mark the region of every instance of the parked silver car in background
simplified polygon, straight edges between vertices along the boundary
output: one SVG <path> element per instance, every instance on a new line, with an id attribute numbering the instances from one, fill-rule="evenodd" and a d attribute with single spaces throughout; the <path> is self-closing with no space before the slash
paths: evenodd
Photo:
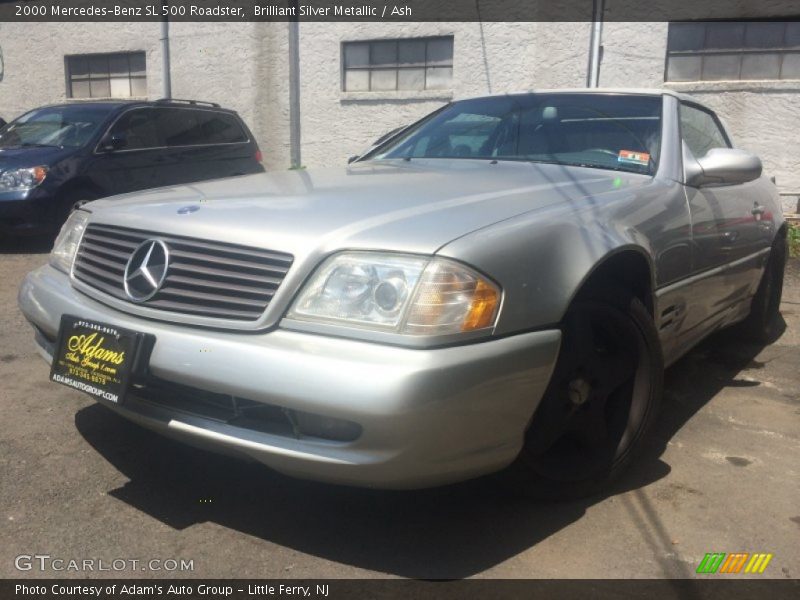
<path id="1" fill-rule="evenodd" d="M 592 493 L 628 466 L 658 412 L 664 369 L 710 333 L 738 322 L 744 334 L 768 342 L 777 320 L 787 245 L 777 192 L 754 155 L 735 149 L 715 113 L 695 100 L 667 91 L 581 90 L 490 96 L 454 102 L 382 143 L 347 167 L 316 171 L 275 172 L 143 192 L 90 203 L 74 213 L 57 239 L 49 264 L 27 275 L 18 298 L 55 380 L 90 393 L 102 403 L 135 422 L 200 445 L 251 458 L 296 477 L 395 489 L 439 485 L 505 469 L 536 496 L 563 497 Z"/>

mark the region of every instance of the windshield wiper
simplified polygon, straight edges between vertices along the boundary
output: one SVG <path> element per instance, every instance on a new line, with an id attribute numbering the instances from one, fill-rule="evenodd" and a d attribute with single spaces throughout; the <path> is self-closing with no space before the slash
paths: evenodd
<path id="1" fill-rule="evenodd" d="M 40 143 L 25 142 L 17 145 L 20 147 L 36 147 L 41 148 L 48 147 L 63 148 L 63 145 L 52 144 Z"/>
<path id="2" fill-rule="evenodd" d="M 572 166 L 588 168 L 592 168 L 632 173 L 637 174 L 648 174 L 628 168 L 620 166 L 613 166 L 601 164 L 584 162 L 570 162 L 556 161 L 534 160 L 528 160 L 528 162 L 538 164 L 550 164 L 564 166 Z"/>
<path id="3" fill-rule="evenodd" d="M 560 161 L 546 160 L 540 160 L 528 159 L 525 161 L 534 164 L 546 164 L 566 166 L 574 166 L 570 163 L 565 163 Z"/>
<path id="4" fill-rule="evenodd" d="M 617 171 L 633 173 L 638 174 L 647 174 L 632 169 L 619 166 L 613 166 L 591 163 L 563 163 L 569 166 L 576 166 L 590 168 L 595 168 L 599 169 Z"/>
<path id="5" fill-rule="evenodd" d="M 0 149 L 25 148 L 57 148 L 62 149 L 65 147 L 62 145 L 35 143 L 25 142 L 27 143 L 16 143 L 5 145 L 4 146 L 0 140 Z"/>

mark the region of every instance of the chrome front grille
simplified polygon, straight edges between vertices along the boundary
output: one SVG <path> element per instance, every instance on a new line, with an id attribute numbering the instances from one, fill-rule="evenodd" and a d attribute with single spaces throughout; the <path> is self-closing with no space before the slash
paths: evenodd
<path id="1" fill-rule="evenodd" d="M 244 321 L 257 320 L 264 312 L 292 264 L 292 255 L 238 245 L 156 233 L 108 225 L 90 224 L 85 232 L 75 259 L 73 270 L 75 278 L 96 289 L 123 300 L 131 301 L 124 289 L 124 275 L 126 264 L 137 247 L 146 240 L 157 239 L 165 243 L 169 250 L 169 262 L 165 279 L 161 287 L 153 297 L 137 304 L 151 308 L 197 316 Z"/>

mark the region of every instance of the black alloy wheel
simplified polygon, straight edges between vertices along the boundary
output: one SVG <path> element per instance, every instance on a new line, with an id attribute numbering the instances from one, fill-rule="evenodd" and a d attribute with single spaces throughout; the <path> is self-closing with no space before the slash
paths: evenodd
<path id="1" fill-rule="evenodd" d="M 655 418 L 660 401 L 663 376 L 663 361 L 658 337 L 650 315 L 642 303 L 628 293 L 619 290 L 588 296 L 575 301 L 562 322 L 562 343 L 557 364 L 546 392 L 536 412 L 526 435 L 525 445 L 515 466 L 526 473 L 526 492 L 538 498 L 558 499 L 580 497 L 594 492 L 618 475 L 630 462 L 647 430 Z"/>

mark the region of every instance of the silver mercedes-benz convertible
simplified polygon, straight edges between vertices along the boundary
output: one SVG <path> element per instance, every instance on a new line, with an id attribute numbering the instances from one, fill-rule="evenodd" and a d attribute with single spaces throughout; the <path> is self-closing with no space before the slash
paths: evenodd
<path id="1" fill-rule="evenodd" d="M 498 95 L 453 102 L 381 141 L 347 167 L 277 172 L 139 192 L 92 202 L 73 212 L 58 237 L 48 264 L 28 274 L 19 292 L 19 305 L 34 329 L 36 344 L 51 367 L 51 379 L 87 393 L 132 421 L 194 444 L 253 459 L 297 477 L 356 485 L 395 488 L 435 486 L 509 468 L 514 480 L 537 496 L 570 497 L 594 492 L 629 465 L 658 413 L 664 369 L 710 333 L 737 323 L 742 334 L 766 343 L 776 328 L 786 256 L 786 231 L 776 189 L 756 156 L 737 149 L 716 114 L 697 100 L 667 91 L 582 90 Z"/>

